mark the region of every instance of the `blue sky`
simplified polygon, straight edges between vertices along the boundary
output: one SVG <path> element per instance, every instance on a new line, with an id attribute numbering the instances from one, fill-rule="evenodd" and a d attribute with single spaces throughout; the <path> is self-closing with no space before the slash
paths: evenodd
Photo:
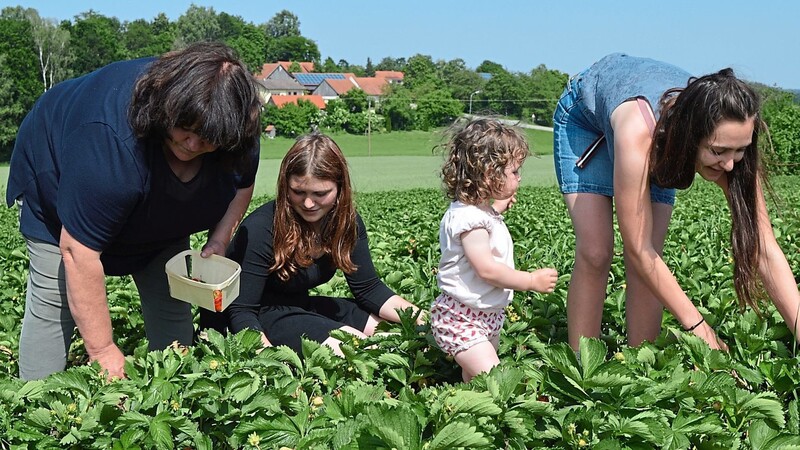
<path id="1" fill-rule="evenodd" d="M 323 58 L 344 59 L 353 64 L 365 65 L 368 56 L 376 63 L 386 56 L 407 58 L 416 54 L 430 55 L 434 60 L 462 58 L 471 69 L 485 60 L 491 60 L 514 72 L 526 72 L 540 64 L 572 74 L 608 53 L 619 51 L 668 61 L 698 75 L 731 66 L 742 78 L 784 88 L 800 89 L 800 26 L 800 3 L 793 0 L 744 1 L 740 0 L 606 0 L 549 0 L 480 1 L 468 0 L 405 0 L 392 2 L 357 0 L 302 1 L 274 0 L 255 1 L 189 0 L 30 0 L 19 2 L 0 1 L 0 7 L 20 5 L 38 10 L 41 16 L 65 20 L 90 9 L 126 21 L 142 18 L 150 20 L 161 11 L 174 21 L 192 4 L 239 16 L 255 24 L 263 24 L 284 8 L 298 15 L 302 35 L 316 42 Z"/>

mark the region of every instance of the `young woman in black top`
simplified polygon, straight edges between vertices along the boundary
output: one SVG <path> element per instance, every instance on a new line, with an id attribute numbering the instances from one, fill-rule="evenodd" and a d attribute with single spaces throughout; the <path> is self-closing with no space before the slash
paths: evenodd
<path id="1" fill-rule="evenodd" d="M 315 133 L 298 139 L 283 159 L 279 173 L 276 199 L 263 205 L 251 213 L 242 223 L 228 251 L 228 256 L 242 265 L 240 296 L 226 309 L 230 331 L 235 332 L 248 328 L 261 331 L 265 345 L 287 345 L 301 353 L 301 335 L 329 346 L 339 355 L 339 341 L 328 334 L 333 330 L 341 329 L 360 337 L 371 336 L 380 320 L 399 321 L 398 309 L 418 308 L 396 294 L 379 279 L 371 259 L 365 227 L 353 204 L 351 185 L 346 160 L 336 143 L 328 136 Z M 343 272 L 354 298 L 350 299 L 309 295 L 309 290 L 330 280 L 339 268 Z"/>

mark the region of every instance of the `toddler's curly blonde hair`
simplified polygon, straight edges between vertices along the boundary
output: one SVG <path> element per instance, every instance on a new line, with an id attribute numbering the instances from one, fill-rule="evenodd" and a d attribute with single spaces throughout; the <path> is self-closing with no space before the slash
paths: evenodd
<path id="1" fill-rule="evenodd" d="M 443 186 L 447 197 L 451 200 L 473 205 L 482 203 L 492 197 L 492 193 L 503 189 L 505 182 L 504 167 L 515 162 L 522 164 L 530 154 L 528 143 L 519 131 L 494 119 L 477 119 L 469 122 L 461 129 L 454 132 L 446 147 L 447 157 L 441 172 Z"/>

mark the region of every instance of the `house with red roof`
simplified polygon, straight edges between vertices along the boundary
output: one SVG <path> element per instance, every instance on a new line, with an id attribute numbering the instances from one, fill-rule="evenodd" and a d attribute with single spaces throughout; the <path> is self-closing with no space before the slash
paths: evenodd
<path id="1" fill-rule="evenodd" d="M 404 73 L 399 71 L 375 71 L 374 78 L 384 78 L 390 84 L 402 84 L 404 77 Z"/>
<path id="2" fill-rule="evenodd" d="M 373 101 L 378 102 L 385 93 L 388 88 L 389 84 L 388 80 L 385 78 L 369 77 L 357 77 L 355 80 L 360 89 L 364 91 L 368 98 L 372 99 Z"/>
<path id="3" fill-rule="evenodd" d="M 355 74 L 351 73 L 298 73 L 296 72 L 291 75 L 310 92 L 313 92 L 323 80 L 328 79 L 339 79 L 339 80 L 351 78 L 355 78 Z"/>
<path id="4" fill-rule="evenodd" d="M 319 95 L 327 101 L 342 96 L 352 89 L 359 88 L 358 84 L 355 81 L 355 77 L 351 78 L 341 79 L 337 79 L 325 78 L 311 93 L 315 95 Z"/>
<path id="5" fill-rule="evenodd" d="M 315 105 L 319 109 L 325 109 L 326 104 L 322 97 L 318 95 L 271 95 L 267 103 L 274 105 L 280 108 L 290 103 L 297 105 L 299 101 L 305 101 L 310 102 Z"/>
<path id="6" fill-rule="evenodd" d="M 284 61 L 280 61 L 275 63 L 267 63 L 263 64 L 261 70 L 253 75 L 258 79 L 263 79 L 280 77 L 286 76 L 293 78 L 290 71 L 293 62 Z M 298 62 L 301 71 L 297 73 L 309 73 L 314 71 L 314 62 Z"/>
<path id="7" fill-rule="evenodd" d="M 374 103 L 378 103 L 381 97 L 385 94 L 389 84 L 388 78 L 368 77 L 359 77 L 349 76 L 344 79 L 337 79 L 325 78 L 312 92 L 312 94 L 321 96 L 327 101 L 340 96 L 355 88 L 363 90 L 368 99 Z"/>

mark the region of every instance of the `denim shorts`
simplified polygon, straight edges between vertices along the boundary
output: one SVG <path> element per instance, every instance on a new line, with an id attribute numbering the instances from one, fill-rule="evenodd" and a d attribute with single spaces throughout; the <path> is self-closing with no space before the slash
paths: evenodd
<path id="1" fill-rule="evenodd" d="M 570 79 L 556 107 L 554 115 L 554 161 L 556 174 L 560 189 L 563 194 L 580 193 L 589 193 L 613 197 L 613 136 L 602 141 L 595 150 L 592 156 L 581 169 L 576 163 L 587 148 L 604 134 L 604 130 L 598 130 L 587 118 L 590 114 L 583 105 L 579 88 L 580 76 Z M 651 183 L 650 189 L 652 202 L 674 205 L 675 190 L 661 188 Z M 609 123 L 609 130 L 605 131 L 606 136 L 611 132 Z"/>

